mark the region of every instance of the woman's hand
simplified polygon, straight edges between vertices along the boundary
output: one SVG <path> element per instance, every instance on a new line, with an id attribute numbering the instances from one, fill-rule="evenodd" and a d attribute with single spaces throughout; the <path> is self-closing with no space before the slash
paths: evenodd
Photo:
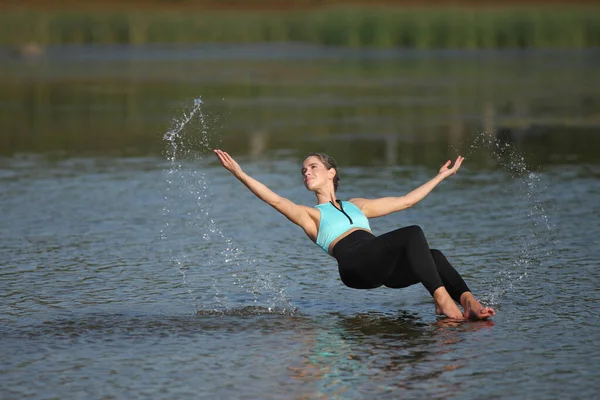
<path id="1" fill-rule="evenodd" d="M 239 179 L 242 173 L 242 169 L 239 165 L 228 153 L 218 149 L 215 149 L 214 152 L 223 166 L 225 168 L 229 171 L 235 176 Z"/>
<path id="2" fill-rule="evenodd" d="M 449 160 L 440 168 L 438 176 L 439 175 L 443 177 L 444 179 L 455 174 L 457 174 L 456 173 L 460 167 L 464 158 L 465 157 L 459 156 L 458 157 L 455 162 L 453 167 L 449 168 L 451 164 L 451 160 Z"/>

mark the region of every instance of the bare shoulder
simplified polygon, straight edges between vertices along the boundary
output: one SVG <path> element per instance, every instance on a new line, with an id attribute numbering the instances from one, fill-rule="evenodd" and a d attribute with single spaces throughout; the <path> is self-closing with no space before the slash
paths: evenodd
<path id="1" fill-rule="evenodd" d="M 363 211 L 365 207 L 366 207 L 371 200 L 363 198 L 352 198 L 348 200 L 348 201 L 353 204 L 357 207 L 362 211 Z"/>
<path id="2" fill-rule="evenodd" d="M 349 201 L 351 202 L 360 209 L 363 214 L 368 218 L 374 218 L 382 216 L 390 213 L 389 208 L 389 203 L 388 198 L 364 199 L 366 198 L 354 198 Z"/>

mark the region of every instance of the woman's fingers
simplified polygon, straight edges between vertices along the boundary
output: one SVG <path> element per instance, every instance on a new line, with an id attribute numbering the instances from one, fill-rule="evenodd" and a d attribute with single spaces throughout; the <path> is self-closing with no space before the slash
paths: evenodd
<path id="1" fill-rule="evenodd" d="M 226 152 L 219 149 L 215 149 L 214 152 L 216 154 L 224 168 L 228 170 L 233 173 L 237 170 L 239 170 L 239 166 L 235 160 Z"/>
<path id="2" fill-rule="evenodd" d="M 440 168 L 439 173 L 446 173 L 444 172 L 448 171 L 448 166 L 450 165 L 451 161 L 452 160 L 449 160 Z"/>
<path id="3" fill-rule="evenodd" d="M 233 161 L 232 157 L 226 152 L 224 151 L 220 151 L 223 158 L 223 159 L 229 163 L 232 163 Z"/>
<path id="4" fill-rule="evenodd" d="M 464 157 L 460 156 L 458 156 L 452 169 L 453 174 L 455 174 L 458 170 L 462 164 L 462 162 L 464 159 Z"/>
<path id="5" fill-rule="evenodd" d="M 463 158 L 460 155 L 456 160 L 453 169 L 458 170 L 459 167 L 461 166 Z"/>
<path id="6" fill-rule="evenodd" d="M 223 160 L 227 160 L 228 154 L 222 150 L 216 149 L 214 151 L 216 155 L 217 155 L 219 159 Z"/>
<path id="7" fill-rule="evenodd" d="M 462 164 L 464 157 L 460 156 L 458 156 L 454 163 L 455 164 L 451 167 L 450 167 L 453 161 L 449 160 L 441 167 L 440 172 L 444 174 L 445 176 L 449 176 L 455 174 L 458 170 Z"/>
<path id="8" fill-rule="evenodd" d="M 221 163 L 224 167 L 229 169 L 229 166 L 230 162 L 227 158 L 227 153 L 223 152 L 222 150 L 216 149 L 215 148 L 214 152 L 218 158 Z"/>
<path id="9" fill-rule="evenodd" d="M 232 158 L 227 152 L 223 152 L 223 156 L 225 161 L 226 161 L 228 165 L 233 166 L 234 162 Z"/>

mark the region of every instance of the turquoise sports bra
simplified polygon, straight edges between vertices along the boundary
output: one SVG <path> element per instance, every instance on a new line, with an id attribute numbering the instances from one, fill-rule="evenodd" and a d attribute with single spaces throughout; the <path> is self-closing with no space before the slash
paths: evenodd
<path id="1" fill-rule="evenodd" d="M 316 244 L 327 253 L 329 253 L 329 246 L 335 239 L 347 231 L 354 228 L 359 228 L 371 230 L 368 220 L 361 210 L 352 203 L 347 201 L 336 200 L 341 208 L 337 208 L 332 202 L 315 205 L 315 208 L 320 209 L 320 219 L 317 239 Z"/>

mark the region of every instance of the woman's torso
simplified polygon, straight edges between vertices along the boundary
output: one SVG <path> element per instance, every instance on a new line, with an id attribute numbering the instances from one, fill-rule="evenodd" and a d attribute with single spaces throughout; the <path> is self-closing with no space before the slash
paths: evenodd
<path id="1" fill-rule="evenodd" d="M 371 232 L 370 226 L 367 218 L 357 206 L 348 201 L 338 201 L 338 205 L 334 205 L 333 202 L 319 204 L 313 209 L 318 211 L 317 232 L 317 236 L 313 239 L 318 246 L 331 255 L 333 249 L 338 242 L 353 232 L 359 230 L 363 230 Z"/>

